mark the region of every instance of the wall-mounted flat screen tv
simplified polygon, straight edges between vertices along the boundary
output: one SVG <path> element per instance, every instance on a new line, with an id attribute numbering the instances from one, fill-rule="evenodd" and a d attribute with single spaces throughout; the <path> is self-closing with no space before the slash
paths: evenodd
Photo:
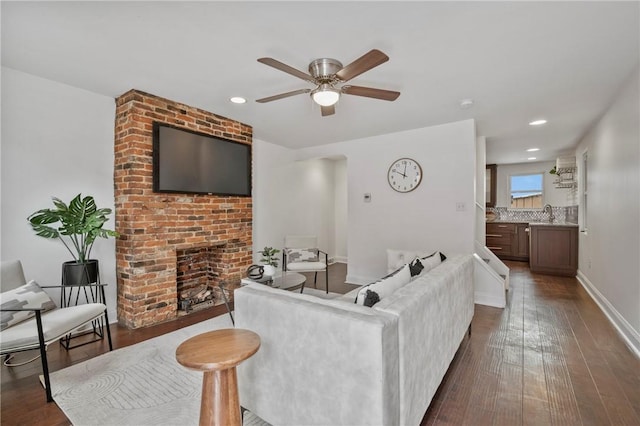
<path id="1" fill-rule="evenodd" d="M 154 122 L 153 127 L 153 192 L 210 194 L 214 195 L 251 196 L 251 145 L 241 143 L 176 127 L 162 123 Z"/>

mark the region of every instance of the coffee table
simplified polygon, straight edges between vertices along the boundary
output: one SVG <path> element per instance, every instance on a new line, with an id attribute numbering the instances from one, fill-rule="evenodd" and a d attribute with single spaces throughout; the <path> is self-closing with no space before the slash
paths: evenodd
<path id="1" fill-rule="evenodd" d="M 241 280 L 241 285 L 247 285 L 253 283 L 263 284 L 275 288 L 291 291 L 299 289 L 301 294 L 303 292 L 306 281 L 306 277 L 302 274 L 294 272 L 285 271 L 285 272 L 280 271 L 272 277 L 267 277 L 257 280 L 255 279 L 245 278 Z"/>
<path id="2" fill-rule="evenodd" d="M 306 281 L 306 277 L 302 274 L 294 272 L 284 271 L 280 271 L 272 277 L 266 277 L 258 280 L 254 279 L 246 278 L 241 279 L 241 287 L 253 283 L 266 285 L 275 288 L 283 290 L 292 291 L 299 289 L 301 294 L 303 292 Z M 235 326 L 235 321 L 229 305 L 228 299 L 221 285 L 219 285 L 223 297 L 225 306 L 231 319 L 233 325 Z"/>

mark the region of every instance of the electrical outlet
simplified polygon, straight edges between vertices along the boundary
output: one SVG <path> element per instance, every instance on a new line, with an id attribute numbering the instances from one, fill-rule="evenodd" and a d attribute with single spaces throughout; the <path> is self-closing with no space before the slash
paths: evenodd
<path id="1" fill-rule="evenodd" d="M 465 203 L 463 202 L 456 202 L 456 211 L 465 211 Z"/>

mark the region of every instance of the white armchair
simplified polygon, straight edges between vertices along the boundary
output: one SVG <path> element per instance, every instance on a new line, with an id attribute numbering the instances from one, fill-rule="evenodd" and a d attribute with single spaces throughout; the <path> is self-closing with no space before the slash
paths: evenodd
<path id="1" fill-rule="evenodd" d="M 0 355 L 5 356 L 18 352 L 39 349 L 46 391 L 47 402 L 52 402 L 46 347 L 87 324 L 104 316 L 106 332 L 108 337 L 109 350 L 113 350 L 105 302 L 104 284 L 91 284 L 84 286 L 65 286 L 66 288 L 75 287 L 92 288 L 101 303 L 89 303 L 57 309 L 55 304 L 42 288 L 59 288 L 63 286 L 40 286 L 34 281 L 26 282 L 20 261 L 2 261 L 0 269 L 1 274 L 0 289 L 0 312 L 2 316 L 2 322 L 0 332 Z"/>
<path id="2" fill-rule="evenodd" d="M 283 270 L 295 272 L 314 272 L 314 286 L 316 285 L 318 272 L 325 272 L 326 290 L 328 294 L 328 254 L 317 248 L 317 236 L 286 236 L 283 253 Z"/>

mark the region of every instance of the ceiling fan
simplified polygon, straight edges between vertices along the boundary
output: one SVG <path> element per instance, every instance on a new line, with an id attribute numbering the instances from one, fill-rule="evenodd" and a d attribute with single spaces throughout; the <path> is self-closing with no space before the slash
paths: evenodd
<path id="1" fill-rule="evenodd" d="M 389 101 L 393 101 L 398 98 L 400 92 L 360 86 L 348 85 L 343 84 L 355 77 L 389 60 L 388 56 L 377 49 L 373 49 L 348 65 L 343 67 L 342 63 L 337 60 L 329 58 L 316 59 L 309 64 L 309 74 L 298 70 L 272 58 L 259 58 L 257 61 L 316 85 L 316 89 L 306 88 L 255 100 L 256 102 L 265 103 L 304 93 L 311 93 L 312 98 L 321 108 L 322 117 L 335 114 L 335 105 L 342 94 L 367 97 Z"/>

